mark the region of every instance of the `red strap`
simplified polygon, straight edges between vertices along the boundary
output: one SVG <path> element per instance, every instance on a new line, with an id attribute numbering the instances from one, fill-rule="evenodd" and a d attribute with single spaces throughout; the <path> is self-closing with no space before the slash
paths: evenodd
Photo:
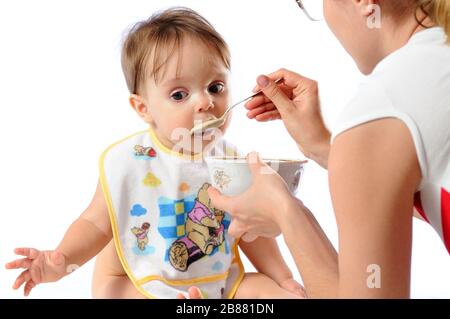
<path id="1" fill-rule="evenodd" d="M 416 192 L 414 196 L 414 205 L 417 210 L 424 220 L 428 222 L 429 224 L 429 221 L 423 209 L 420 192 Z"/>
<path id="2" fill-rule="evenodd" d="M 444 242 L 449 253 L 450 253 L 450 193 L 448 192 L 443 188 L 441 188 L 441 212 L 442 228 L 443 232 Z"/>

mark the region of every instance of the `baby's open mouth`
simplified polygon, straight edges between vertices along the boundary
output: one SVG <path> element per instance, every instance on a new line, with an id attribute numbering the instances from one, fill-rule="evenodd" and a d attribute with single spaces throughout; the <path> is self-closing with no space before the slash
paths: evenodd
<path id="1" fill-rule="evenodd" d="M 215 120 L 218 118 L 214 116 L 210 116 L 208 117 L 202 121 L 204 122 L 211 121 L 211 120 Z"/>

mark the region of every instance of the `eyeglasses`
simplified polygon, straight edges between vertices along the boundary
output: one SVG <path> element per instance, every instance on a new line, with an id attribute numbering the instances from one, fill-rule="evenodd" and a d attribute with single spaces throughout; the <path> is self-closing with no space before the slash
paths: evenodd
<path id="1" fill-rule="evenodd" d="M 300 9 L 301 9 L 309 20 L 314 21 L 321 21 L 324 19 L 323 14 L 323 0 L 295 0 Z"/>

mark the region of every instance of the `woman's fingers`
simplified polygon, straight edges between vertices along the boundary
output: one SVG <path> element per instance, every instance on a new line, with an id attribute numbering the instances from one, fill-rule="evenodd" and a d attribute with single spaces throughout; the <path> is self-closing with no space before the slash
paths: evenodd
<path id="1" fill-rule="evenodd" d="M 257 239 L 259 237 L 256 235 L 248 233 L 244 233 L 241 237 L 242 240 L 246 242 L 251 242 Z"/>
<path id="2" fill-rule="evenodd" d="M 242 236 L 246 231 L 247 230 L 238 220 L 234 219 L 233 219 L 228 229 L 228 234 L 233 237 L 238 238 Z"/>
<path id="3" fill-rule="evenodd" d="M 264 95 L 259 95 L 246 102 L 244 106 L 249 110 L 251 110 L 260 106 L 263 104 L 270 102 L 270 100 Z"/>
<path id="4" fill-rule="evenodd" d="M 252 152 L 247 155 L 246 160 L 249 165 L 250 171 L 251 169 L 252 176 L 254 180 L 257 180 L 257 176 L 260 175 L 271 174 L 276 173 L 271 167 L 262 161 L 257 152 Z"/>
<path id="5" fill-rule="evenodd" d="M 260 94 L 249 100 L 245 105 L 245 107 L 249 110 L 251 110 L 260 106 L 267 103 L 272 103 L 270 99 L 265 95 L 264 94 Z M 290 87 L 284 84 L 277 83 L 278 88 L 287 96 L 292 98 L 292 87 Z"/>
<path id="6" fill-rule="evenodd" d="M 284 88 L 283 92 L 287 93 L 286 89 L 291 90 L 308 81 L 308 79 L 304 77 L 297 73 L 285 69 L 281 69 L 266 75 L 270 80 L 275 81 L 282 78 L 282 83 L 277 86 Z M 252 92 L 256 92 L 264 88 L 258 81 L 257 84 L 254 88 Z"/>
<path id="7" fill-rule="evenodd" d="M 27 296 L 28 296 L 33 288 L 37 286 L 36 285 L 33 281 L 34 280 L 30 280 L 25 284 L 24 291 L 24 295 Z"/>
<path id="8" fill-rule="evenodd" d="M 293 102 L 272 79 L 264 75 L 260 75 L 257 79 L 258 84 L 261 88 L 265 96 L 271 100 L 281 114 L 289 114 L 295 109 L 295 105 Z"/>
<path id="9" fill-rule="evenodd" d="M 264 122 L 281 119 L 281 115 L 278 110 L 274 110 L 274 111 L 267 112 L 256 116 L 255 119 L 260 122 Z"/>
<path id="10" fill-rule="evenodd" d="M 31 248 L 16 248 L 14 251 L 15 254 L 25 256 L 31 259 L 34 259 L 38 257 L 39 256 L 39 252 L 37 249 Z"/>
<path id="11" fill-rule="evenodd" d="M 257 116 L 276 109 L 275 105 L 271 102 L 260 105 L 259 107 L 258 107 L 251 110 L 247 112 L 247 116 L 251 119 L 256 117 Z"/>
<path id="12" fill-rule="evenodd" d="M 282 68 L 274 72 L 267 75 L 268 77 L 274 81 L 281 78 L 283 79 L 283 84 L 291 88 L 295 88 L 302 85 L 309 80 L 308 78 L 304 77 L 299 74 Z"/>
<path id="13" fill-rule="evenodd" d="M 24 258 L 22 259 L 18 259 L 8 263 L 5 266 L 6 269 L 13 269 L 26 268 L 26 269 L 30 268 L 32 260 L 28 258 Z"/>
<path id="14" fill-rule="evenodd" d="M 23 283 L 28 281 L 31 280 L 31 275 L 29 271 L 30 270 L 26 270 L 22 272 L 16 280 L 13 285 L 13 289 L 18 289 Z"/>
<path id="15" fill-rule="evenodd" d="M 234 209 L 233 203 L 231 198 L 227 196 L 221 194 L 217 189 L 213 187 L 209 187 L 207 191 L 212 203 L 215 208 L 228 212 L 231 214 L 233 213 Z"/>

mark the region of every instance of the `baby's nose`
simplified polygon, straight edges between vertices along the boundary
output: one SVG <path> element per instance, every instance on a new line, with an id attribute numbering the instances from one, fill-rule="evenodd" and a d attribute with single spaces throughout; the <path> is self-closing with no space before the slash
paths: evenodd
<path id="1" fill-rule="evenodd" d="M 204 112 L 214 107 L 214 105 L 212 99 L 208 97 L 204 97 L 198 101 L 198 103 L 196 107 L 196 111 L 199 112 Z"/>

